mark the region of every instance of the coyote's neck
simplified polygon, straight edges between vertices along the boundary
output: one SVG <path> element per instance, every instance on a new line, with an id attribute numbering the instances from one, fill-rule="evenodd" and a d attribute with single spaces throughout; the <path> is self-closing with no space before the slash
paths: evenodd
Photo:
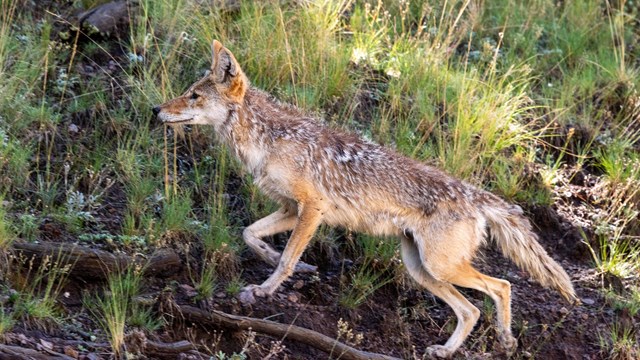
<path id="1" fill-rule="evenodd" d="M 259 175 L 262 169 L 262 162 L 266 153 L 267 129 L 267 125 L 255 110 L 256 105 L 251 100 L 251 94 L 247 91 L 247 97 L 243 103 L 230 109 L 226 120 L 216 129 L 222 140 L 232 151 L 238 160 L 251 172 L 254 177 Z"/>

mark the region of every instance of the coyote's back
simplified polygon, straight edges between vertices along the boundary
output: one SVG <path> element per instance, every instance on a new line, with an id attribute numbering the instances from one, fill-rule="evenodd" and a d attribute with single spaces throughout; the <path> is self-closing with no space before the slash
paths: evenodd
<path id="1" fill-rule="evenodd" d="M 471 331 L 479 316 L 479 310 L 458 292 L 453 285 L 476 289 L 489 295 L 496 304 L 499 339 L 508 353 L 515 349 L 516 341 L 511 332 L 510 285 L 507 281 L 480 274 L 471 264 L 477 250 L 487 237 L 487 229 L 501 251 L 544 286 L 554 288 L 570 301 L 577 299 L 569 275 L 544 251 L 519 207 L 510 205 L 494 195 L 450 176 L 445 173 L 354 135 L 335 130 L 306 115 L 293 106 L 281 104 L 266 93 L 251 87 L 234 56 L 218 42 L 214 40 L 211 73 L 191 86 L 183 95 L 153 109 L 159 119 L 168 124 L 204 124 L 213 126 L 219 140 L 228 145 L 241 163 L 252 173 L 255 183 L 282 207 L 277 211 L 244 229 L 243 237 L 248 246 L 267 263 L 277 268 L 263 284 L 246 286 L 240 296 L 241 302 L 250 303 L 261 297 L 271 295 L 293 271 L 315 271 L 315 267 L 298 260 L 319 225 L 323 223 L 378 235 L 394 236 L 400 239 L 402 259 L 409 274 L 419 283 L 452 307 L 458 319 L 457 327 L 445 345 L 434 345 L 426 349 L 431 356 L 447 357 L 457 350 Z M 263 241 L 264 236 L 293 230 L 282 255 Z"/>

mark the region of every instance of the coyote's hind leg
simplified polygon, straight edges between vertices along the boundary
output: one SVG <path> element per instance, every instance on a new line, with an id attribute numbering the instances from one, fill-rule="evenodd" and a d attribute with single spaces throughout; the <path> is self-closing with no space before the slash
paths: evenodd
<path id="1" fill-rule="evenodd" d="M 471 264 L 467 263 L 460 266 L 458 271 L 448 280 L 452 283 L 458 286 L 475 289 L 489 295 L 495 303 L 497 312 L 498 338 L 502 346 L 509 355 L 517 348 L 517 339 L 512 335 L 511 328 L 511 287 L 508 281 L 491 277 L 483 274 L 474 269 Z"/>
<path id="2" fill-rule="evenodd" d="M 460 346 L 468 336 L 479 317 L 480 313 L 478 309 L 465 298 L 450 284 L 446 282 L 438 280 L 431 275 L 427 271 L 423 266 L 419 251 L 413 239 L 403 236 L 401 246 L 401 253 L 404 264 L 409 274 L 421 285 L 448 304 L 453 310 L 457 317 L 457 324 L 453 333 L 445 345 L 432 345 L 427 350 L 428 354 L 432 357 L 446 358 L 451 356 Z"/>

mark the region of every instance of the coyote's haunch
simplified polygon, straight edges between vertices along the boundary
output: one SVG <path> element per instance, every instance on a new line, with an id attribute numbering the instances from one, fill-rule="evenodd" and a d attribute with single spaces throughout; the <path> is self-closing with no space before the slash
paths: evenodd
<path id="1" fill-rule="evenodd" d="M 402 258 L 407 271 L 416 281 L 451 306 L 457 317 L 457 327 L 445 345 L 434 345 L 428 348 L 430 356 L 447 357 L 457 350 L 470 333 L 479 316 L 479 310 L 457 291 L 454 285 L 478 290 L 490 296 L 496 304 L 498 337 L 503 347 L 511 353 L 518 344 L 510 329 L 510 282 L 479 273 L 471 264 L 477 250 L 485 241 L 487 230 L 503 254 L 527 271 L 542 285 L 557 290 L 569 301 L 577 300 L 569 275 L 544 250 L 519 207 L 511 205 L 494 195 L 450 176 L 438 170 L 354 135 L 335 130 L 308 116 L 294 106 L 282 104 L 266 93 L 252 87 L 232 53 L 216 40 L 212 46 L 212 63 L 211 72 L 191 86 L 184 94 L 153 109 L 158 118 L 166 124 L 200 124 L 213 126 L 219 140 L 229 146 L 237 158 L 251 173 L 258 187 L 282 206 L 279 210 L 249 226 L 243 233 L 244 241 L 267 263 L 277 268 L 263 284 L 245 286 L 239 298 L 244 302 L 254 302 L 256 297 L 270 296 L 293 271 L 314 271 L 315 267 L 298 261 L 320 223 L 339 226 L 375 235 L 394 236 L 400 239 Z M 293 229 L 282 255 L 264 242 L 261 238 Z"/>

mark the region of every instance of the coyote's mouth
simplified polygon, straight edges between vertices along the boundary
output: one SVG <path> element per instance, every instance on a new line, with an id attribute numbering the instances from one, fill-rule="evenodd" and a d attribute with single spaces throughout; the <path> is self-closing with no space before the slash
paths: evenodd
<path id="1" fill-rule="evenodd" d="M 173 125 L 173 124 L 177 124 L 189 122 L 193 120 L 193 118 L 189 118 L 185 119 L 173 120 L 167 119 L 169 120 L 163 120 L 163 123 Z"/>

